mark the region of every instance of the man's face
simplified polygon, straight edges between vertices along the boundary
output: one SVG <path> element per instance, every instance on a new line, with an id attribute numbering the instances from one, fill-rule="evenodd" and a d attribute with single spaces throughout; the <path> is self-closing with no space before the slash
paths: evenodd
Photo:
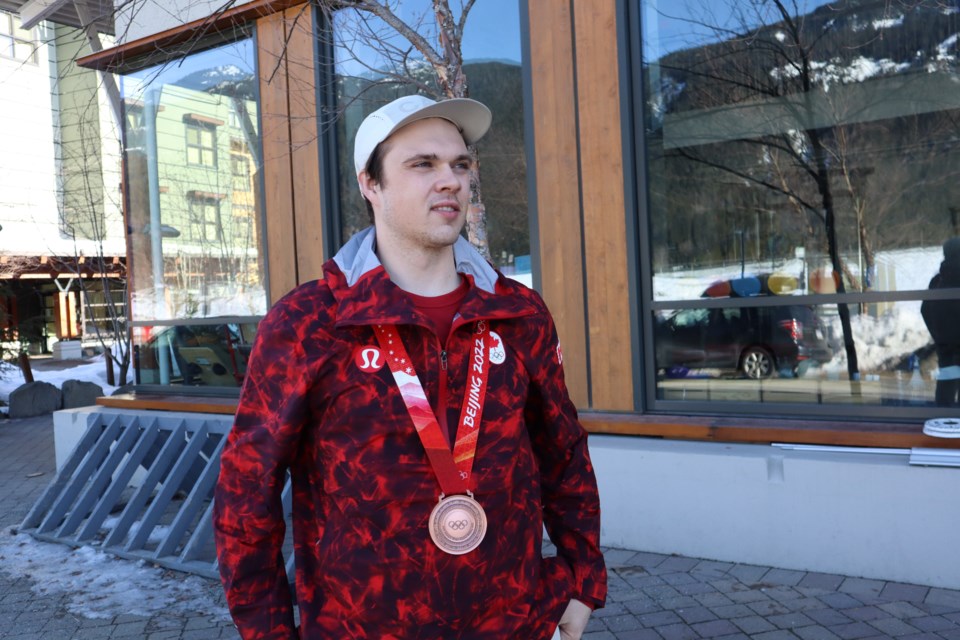
<path id="1" fill-rule="evenodd" d="M 409 249 L 436 249 L 452 245 L 463 227 L 470 193 L 470 182 L 473 165 L 460 132 L 451 122 L 439 118 L 428 118 L 403 127 L 384 142 L 386 150 L 382 160 L 381 184 L 373 183 L 364 171 L 360 176 L 361 189 L 374 208 L 378 242 L 395 242 Z"/>

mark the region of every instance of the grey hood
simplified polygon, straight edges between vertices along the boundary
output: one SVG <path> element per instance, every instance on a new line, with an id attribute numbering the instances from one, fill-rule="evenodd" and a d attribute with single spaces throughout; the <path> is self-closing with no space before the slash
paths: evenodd
<path id="1" fill-rule="evenodd" d="M 337 253 L 333 259 L 343 274 L 349 286 L 353 286 L 363 275 L 381 266 L 380 261 L 374 250 L 376 242 L 375 229 L 371 226 L 355 234 Z M 471 244 L 460 235 L 453 247 L 456 272 L 472 276 L 476 286 L 489 293 L 494 293 L 498 274 Z"/>

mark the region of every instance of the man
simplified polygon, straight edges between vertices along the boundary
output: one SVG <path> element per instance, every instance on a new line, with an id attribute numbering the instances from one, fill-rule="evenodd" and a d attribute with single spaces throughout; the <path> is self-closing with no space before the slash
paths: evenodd
<path id="1" fill-rule="evenodd" d="M 285 531 L 280 495 L 288 469 L 293 485 L 293 534 L 301 639 L 548 640 L 580 638 L 592 609 L 604 605 L 607 578 L 599 545 L 599 503 L 585 435 L 564 386 L 559 343 L 550 314 L 536 293 L 500 275 L 461 237 L 474 165 L 467 148 L 486 133 L 491 117 L 487 107 L 466 98 L 435 103 L 417 95 L 394 100 L 363 120 L 355 142 L 355 165 L 360 188 L 372 212 L 375 225 L 352 238 L 324 268 L 325 279 L 300 286 L 277 303 L 261 322 L 232 432 L 223 453 L 214 516 L 220 570 L 232 614 L 243 638 L 296 638 L 297 632 L 281 551 Z M 543 525 L 558 549 L 558 557 L 541 558 Z"/>
<path id="2" fill-rule="evenodd" d="M 922 316 L 934 341 L 938 358 L 938 374 L 935 392 L 935 401 L 937 406 L 946 407 L 960 407 L 960 323 L 956 320 L 960 314 L 960 300 L 954 299 L 925 300 L 921 306 Z M 944 258 L 938 273 L 934 275 L 929 284 L 929 290 L 960 287 L 960 238 L 949 238 L 943 245 Z"/>

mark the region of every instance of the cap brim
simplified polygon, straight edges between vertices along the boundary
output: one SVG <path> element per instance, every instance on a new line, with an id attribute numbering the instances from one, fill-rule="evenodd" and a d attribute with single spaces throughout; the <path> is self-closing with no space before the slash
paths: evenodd
<path id="1" fill-rule="evenodd" d="M 492 115 L 489 109 L 480 102 L 467 98 L 452 98 L 430 105 L 419 110 L 395 124 L 390 133 L 391 135 L 402 127 L 419 120 L 435 117 L 446 119 L 456 125 L 460 130 L 467 145 L 472 145 L 479 141 L 488 130 L 492 121 Z"/>

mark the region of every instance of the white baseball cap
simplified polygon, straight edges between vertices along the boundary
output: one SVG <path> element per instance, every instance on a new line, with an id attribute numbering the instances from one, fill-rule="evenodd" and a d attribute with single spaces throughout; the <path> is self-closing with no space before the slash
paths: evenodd
<path id="1" fill-rule="evenodd" d="M 354 149 L 354 162 L 357 175 L 365 170 L 371 155 L 376 147 L 398 129 L 413 122 L 434 117 L 446 119 L 458 127 L 466 144 L 473 145 L 488 131 L 493 116 L 486 106 L 475 100 L 464 98 L 449 99 L 437 102 L 420 95 L 412 95 L 399 98 L 371 113 L 363 120 L 356 134 Z"/>

